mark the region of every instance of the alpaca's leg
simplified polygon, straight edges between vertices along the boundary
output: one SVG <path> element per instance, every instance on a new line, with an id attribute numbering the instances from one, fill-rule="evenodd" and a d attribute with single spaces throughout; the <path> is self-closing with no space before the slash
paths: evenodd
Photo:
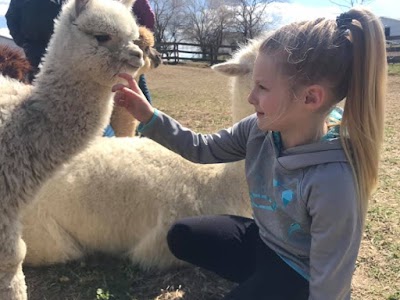
<path id="1" fill-rule="evenodd" d="M 58 263 L 63 263 L 81 258 L 84 256 L 84 252 L 78 242 L 51 217 L 42 215 L 40 219 L 33 220 L 34 222 L 29 222 L 26 215 L 24 218 L 23 238 L 27 247 L 27 252 L 24 264 L 32 266 L 47 265 Z"/>
<path id="2" fill-rule="evenodd" d="M 131 137 L 135 136 L 135 132 L 137 124 L 137 120 L 124 108 L 122 107 L 114 106 L 110 122 L 113 129 L 117 137 Z"/>
<path id="3" fill-rule="evenodd" d="M 6 272 L 0 271 L 0 299 L 15 300 L 23 300 L 27 299 L 27 290 L 24 275 L 22 269 L 22 260 L 14 270 L 10 270 Z"/>
<path id="4" fill-rule="evenodd" d="M 166 238 L 168 227 L 164 228 L 159 225 L 151 230 L 148 234 L 143 237 L 141 241 L 130 250 L 127 255 L 134 264 L 137 264 L 144 269 L 150 269 L 155 268 L 160 269 L 164 269 L 175 266 L 183 265 L 183 262 L 175 258 L 169 250 L 168 247 Z"/>
<path id="5" fill-rule="evenodd" d="M 27 299 L 27 294 L 25 281 L 22 269 L 22 262 L 25 256 L 26 250 L 25 244 L 21 239 L 18 221 L 13 220 L 3 216 L 2 224 L 0 224 L 0 237 L 1 241 L 0 246 L 0 299 L 15 300 L 23 300 Z M 5 225 L 4 221 L 8 219 L 9 222 Z"/>

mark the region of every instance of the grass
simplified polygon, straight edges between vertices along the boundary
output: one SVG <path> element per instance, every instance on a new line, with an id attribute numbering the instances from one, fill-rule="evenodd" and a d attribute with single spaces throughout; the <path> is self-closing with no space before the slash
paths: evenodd
<path id="1" fill-rule="evenodd" d="M 400 76 L 400 63 L 396 63 L 398 64 L 389 64 L 389 75 Z"/>
<path id="2" fill-rule="evenodd" d="M 192 267 L 171 270 L 164 272 L 143 272 L 127 261 L 98 254 L 94 254 L 83 261 L 72 262 L 68 264 L 37 268 L 24 267 L 30 300 L 146 300 L 150 299 L 163 300 L 218 300 L 232 288 L 232 284 L 211 273 Z M 370 206 L 366 228 L 353 280 L 353 300 L 400 300 L 400 144 L 400 76 L 390 76 L 385 133 L 385 142 L 380 171 L 380 186 Z M 230 124 L 229 79 L 204 68 L 178 66 L 162 66 L 148 75 L 147 80 L 153 96 L 155 106 L 173 116 L 185 125 L 202 132 L 211 132 Z"/>

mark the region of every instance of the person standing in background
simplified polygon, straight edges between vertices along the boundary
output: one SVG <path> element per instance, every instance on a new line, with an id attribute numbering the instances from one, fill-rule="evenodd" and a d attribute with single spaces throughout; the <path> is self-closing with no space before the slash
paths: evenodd
<path id="1" fill-rule="evenodd" d="M 32 69 L 28 77 L 29 82 L 31 82 L 38 71 L 38 67 L 45 52 L 48 43 L 53 31 L 54 25 L 54 21 L 61 9 L 63 0 L 11 0 L 9 7 L 5 16 L 10 33 L 16 44 L 23 49 L 26 56 L 32 67 Z"/>

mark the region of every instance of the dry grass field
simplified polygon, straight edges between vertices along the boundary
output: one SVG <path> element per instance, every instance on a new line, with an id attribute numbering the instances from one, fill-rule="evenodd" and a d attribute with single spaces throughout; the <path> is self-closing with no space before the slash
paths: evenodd
<path id="1" fill-rule="evenodd" d="M 100 299 L 143 300 L 153 299 L 162 300 L 219 300 L 233 285 L 214 275 L 199 269 L 190 267 L 166 272 L 142 272 L 128 262 L 99 254 L 89 257 L 85 260 L 68 264 L 43 268 L 25 268 L 30 300 L 96 300 Z M 353 300 L 400 300 L 400 84 L 400 76 L 390 76 L 387 106 L 386 137 L 382 159 L 380 187 L 376 193 L 370 206 L 366 230 L 356 268 L 353 284 Z M 146 77 L 154 99 L 154 106 L 168 113 L 185 125 L 201 132 L 211 132 L 230 124 L 230 99 L 228 78 L 214 73 L 209 69 L 184 66 L 162 66 Z"/>

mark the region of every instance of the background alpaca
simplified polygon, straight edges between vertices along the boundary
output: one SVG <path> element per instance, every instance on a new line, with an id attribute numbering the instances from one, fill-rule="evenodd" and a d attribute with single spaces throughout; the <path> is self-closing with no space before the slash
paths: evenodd
<path id="1" fill-rule="evenodd" d="M 266 37 L 266 34 L 258 38 L 250 41 L 247 45 L 243 45 L 233 56 L 231 59 L 226 62 L 214 65 L 212 69 L 217 72 L 232 77 L 231 83 L 232 87 L 232 109 L 233 121 L 237 122 L 250 114 L 254 113 L 254 107 L 247 102 L 247 98 L 252 88 L 252 78 L 254 63 L 260 46 L 262 42 Z"/>
<path id="2" fill-rule="evenodd" d="M 154 47 L 155 43 L 153 34 L 150 30 L 143 26 L 139 26 L 139 39 L 135 42 L 143 52 L 145 64 L 138 72 L 134 79 L 138 79 L 140 75 L 144 74 L 152 69 L 156 68 L 162 63 L 161 55 Z M 131 114 L 127 112 L 123 107 L 115 106 L 113 110 L 110 123 L 114 131 L 116 137 L 131 137 L 135 136 L 137 124 L 137 120 L 133 118 Z"/>
<path id="3" fill-rule="evenodd" d="M 166 268 L 180 263 L 170 254 L 166 244 L 167 230 L 174 221 L 185 216 L 224 213 L 250 216 L 250 206 L 242 162 L 226 164 L 206 165 L 193 164 L 150 140 L 145 138 L 125 138 L 109 139 L 99 138 L 85 151 L 76 157 L 50 180 L 40 191 L 34 204 L 27 208 L 22 219 L 24 226 L 23 236 L 28 248 L 25 263 L 31 265 L 43 265 L 73 260 L 95 251 L 127 256 L 143 268 Z M 213 68 L 219 71 L 224 70 L 228 74 L 246 76 L 235 81 L 234 91 L 246 95 L 243 99 L 235 95 L 233 107 L 237 120 L 254 112 L 246 100 L 250 85 L 248 81 L 257 51 L 256 43 L 252 43 L 239 51 L 231 61 Z"/>
<path id="4" fill-rule="evenodd" d="M 22 50 L 14 47 L 10 47 L 6 45 L 0 45 L 0 72 L 3 76 L 7 76 L 15 79 L 22 82 L 27 83 L 27 73 L 31 70 L 31 66 L 29 62 L 25 57 Z"/>
<path id="5" fill-rule="evenodd" d="M 2 198 L 0 204 L 0 299 L 17 300 L 28 298 L 21 265 L 25 254 L 25 245 L 21 238 L 19 218 L 21 210 L 31 202 L 42 184 L 65 162 L 86 147 L 91 139 L 99 135 L 109 120 L 112 108 L 111 93 L 111 86 L 120 80 L 114 76 L 120 72 L 133 72 L 143 65 L 142 52 L 132 41 L 139 37 L 138 28 L 130 11 L 133 1 L 123 4 L 107 0 L 72 0 L 65 5 L 55 27 L 55 32 L 52 38 L 41 70 L 33 86 L 23 89 L 23 93 L 11 94 L 23 85 L 17 81 L 0 77 L 0 156 L 0 194 Z"/>

